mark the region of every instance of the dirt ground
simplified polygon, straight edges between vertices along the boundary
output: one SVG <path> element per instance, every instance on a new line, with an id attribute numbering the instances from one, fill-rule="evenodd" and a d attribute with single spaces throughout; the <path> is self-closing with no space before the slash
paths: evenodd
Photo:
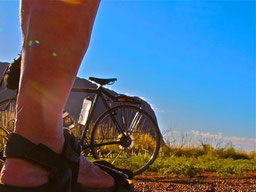
<path id="1" fill-rule="evenodd" d="M 193 178 L 175 178 L 170 176 L 148 175 L 136 176 L 134 180 L 135 188 L 135 192 L 171 192 L 169 191 L 176 192 L 256 192 L 256 173 L 252 173 L 245 176 L 235 177 L 217 177 L 211 174 L 205 174 L 199 177 Z"/>

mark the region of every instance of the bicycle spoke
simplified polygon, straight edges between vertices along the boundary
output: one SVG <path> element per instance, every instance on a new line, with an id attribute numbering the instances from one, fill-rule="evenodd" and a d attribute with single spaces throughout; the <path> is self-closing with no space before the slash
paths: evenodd
<path id="1" fill-rule="evenodd" d="M 115 156 L 114 161 L 113 159 L 111 163 L 114 164 L 116 160 L 120 155 L 122 152 L 121 150 L 116 157 Z"/>
<path id="2" fill-rule="evenodd" d="M 138 126 L 140 121 L 142 117 L 141 113 L 140 115 L 139 112 L 137 112 L 134 117 L 130 126 L 130 129 L 129 130 L 133 131 L 134 128 Z"/>
<path id="3" fill-rule="evenodd" d="M 127 158 L 130 158 L 132 155 L 127 148 L 124 148 L 124 150 L 127 154 Z"/>

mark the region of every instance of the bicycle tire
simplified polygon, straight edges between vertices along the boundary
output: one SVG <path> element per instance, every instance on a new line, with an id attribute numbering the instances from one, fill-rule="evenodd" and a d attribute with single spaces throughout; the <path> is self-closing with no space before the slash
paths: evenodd
<path id="1" fill-rule="evenodd" d="M 161 140 L 161 134 L 157 124 L 156 120 L 144 110 L 138 107 L 130 105 L 120 105 L 109 110 L 103 113 L 97 120 L 94 125 L 91 136 L 91 148 L 94 159 L 106 160 L 118 167 L 131 169 L 135 175 L 141 174 L 143 172 L 154 162 L 157 157 L 160 148 Z M 130 138 L 130 145 L 126 142 L 117 144 L 114 146 L 108 145 L 112 147 L 104 146 L 99 146 L 95 147 L 95 145 L 100 144 L 104 142 L 110 142 L 123 141 L 124 136 L 121 135 L 116 126 L 115 127 L 113 121 L 110 117 L 110 114 L 114 114 L 117 120 L 118 124 L 122 126 L 122 129 L 125 133 L 125 137 L 130 137 L 126 139 L 129 140 Z M 125 153 L 125 155 L 121 154 L 120 149 Z M 109 133 L 114 137 L 107 138 L 107 136 L 110 136 Z M 150 152 L 149 155 L 145 152 Z M 145 153 L 143 153 L 144 149 Z"/>

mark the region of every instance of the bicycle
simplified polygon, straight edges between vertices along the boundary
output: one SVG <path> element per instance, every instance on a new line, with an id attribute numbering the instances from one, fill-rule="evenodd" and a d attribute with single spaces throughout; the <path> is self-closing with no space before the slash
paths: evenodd
<path id="1" fill-rule="evenodd" d="M 91 107 L 85 113 L 81 113 L 78 121 L 72 130 L 76 128 L 83 131 L 77 137 L 84 153 L 85 154 L 91 154 L 94 159 L 106 160 L 119 167 L 132 169 L 136 176 L 146 170 L 155 160 L 159 151 L 162 137 L 158 126 L 156 118 L 143 109 L 143 101 L 137 98 L 124 95 L 114 95 L 105 88 L 104 85 L 112 84 L 118 79 L 102 79 L 91 77 L 88 79 L 98 84 L 98 88 L 72 88 L 72 92 L 80 92 L 93 93 L 94 97 L 91 103 Z M 100 98 L 101 99 L 105 108 L 103 112 L 95 118 L 95 110 L 98 103 Z M 125 162 L 125 161 L 129 161 L 129 168 Z"/>

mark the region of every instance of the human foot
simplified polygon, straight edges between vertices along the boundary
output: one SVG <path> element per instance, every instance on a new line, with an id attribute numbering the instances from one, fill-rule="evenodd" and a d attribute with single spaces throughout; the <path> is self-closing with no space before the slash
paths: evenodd
<path id="1" fill-rule="evenodd" d="M 25 161 L 20 159 L 16 159 L 10 158 L 11 159 L 6 159 L 3 167 L 1 171 L 0 179 L 0 183 L 2 183 L 13 186 L 28 187 L 35 187 L 40 186 L 48 182 L 49 173 L 46 170 L 39 166 L 30 162 Z"/>
<path id="2" fill-rule="evenodd" d="M 109 188 L 114 186 L 115 184 L 115 182 L 113 178 L 108 174 L 98 167 L 96 166 L 85 158 L 85 157 L 81 155 L 80 158 L 80 165 L 79 170 L 78 183 L 82 184 L 83 186 L 91 188 Z"/>
<path id="3" fill-rule="evenodd" d="M 33 187 L 40 186 L 48 182 L 49 174 L 47 170 L 35 164 L 19 159 L 7 159 L 1 172 L 1 181 L 2 183 L 14 186 Z M 95 188 L 108 188 L 114 186 L 114 179 L 106 173 L 92 163 L 88 161 L 85 157 L 81 155 L 80 158 L 80 163 L 78 179 L 78 183 L 82 184 L 84 187 Z"/>
<path id="4" fill-rule="evenodd" d="M 36 164 L 31 163 L 31 162 L 20 159 L 14 158 L 7 158 L 1 171 L 1 182 L 5 184 L 13 186 L 28 187 L 33 187 L 40 186 L 46 183 L 48 183 L 49 173 L 47 170 Z M 113 178 L 92 163 L 88 161 L 85 157 L 81 155 L 80 157 L 80 161 L 78 173 L 78 177 L 77 182 L 81 184 L 85 187 L 94 188 L 108 188 L 114 186 L 115 183 Z"/>

